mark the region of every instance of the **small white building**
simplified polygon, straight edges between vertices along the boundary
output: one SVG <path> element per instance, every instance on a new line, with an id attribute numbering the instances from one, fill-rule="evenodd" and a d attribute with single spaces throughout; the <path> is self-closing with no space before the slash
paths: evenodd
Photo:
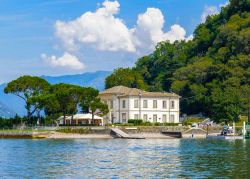
<path id="1" fill-rule="evenodd" d="M 103 118 L 99 116 L 95 115 L 94 114 L 94 118 L 92 122 L 92 114 L 88 113 L 84 114 L 77 114 L 73 115 L 73 122 L 72 120 L 71 122 L 72 116 L 66 116 L 66 117 L 65 121 L 66 125 L 74 124 L 75 125 L 88 124 L 92 124 L 103 125 Z M 59 124 L 63 124 L 63 116 L 62 116 L 58 118 L 59 122 Z"/>
<path id="2" fill-rule="evenodd" d="M 135 88 L 130 88 L 122 86 L 115 86 L 100 93 L 99 96 L 103 102 L 107 104 L 109 108 L 109 112 L 106 117 L 109 120 L 113 123 L 127 123 L 129 119 L 141 119 L 145 122 L 173 123 L 179 123 L 179 113 L 180 115 L 179 102 L 180 96 L 176 94 L 172 93 L 158 92 L 149 92 L 145 91 Z"/>

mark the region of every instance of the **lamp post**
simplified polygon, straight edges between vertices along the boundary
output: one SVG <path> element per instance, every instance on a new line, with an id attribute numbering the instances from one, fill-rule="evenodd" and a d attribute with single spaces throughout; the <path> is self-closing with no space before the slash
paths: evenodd
<path id="1" fill-rule="evenodd" d="M 141 119 L 141 99 L 142 93 L 140 91 L 138 95 L 139 97 L 139 119 Z"/>

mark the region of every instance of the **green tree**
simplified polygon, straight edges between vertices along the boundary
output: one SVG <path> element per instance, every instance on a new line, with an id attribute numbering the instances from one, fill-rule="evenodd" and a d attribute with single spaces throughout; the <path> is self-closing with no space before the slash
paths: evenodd
<path id="1" fill-rule="evenodd" d="M 94 115 L 97 114 L 101 116 L 102 116 L 106 115 L 109 112 L 108 105 L 103 103 L 100 99 L 101 98 L 96 98 L 92 101 L 91 102 L 89 107 L 92 115 L 92 121 L 93 123 Z"/>
<path id="2" fill-rule="evenodd" d="M 77 109 L 78 105 L 81 100 L 82 94 L 84 90 L 84 88 L 79 86 L 72 85 L 69 91 L 71 99 L 70 102 L 70 106 L 69 111 L 71 115 L 71 123 L 73 123 L 73 118 L 75 113 L 77 113 Z"/>
<path id="3" fill-rule="evenodd" d="M 54 121 L 52 121 L 53 123 L 55 122 L 54 120 L 58 118 L 58 117 L 62 115 L 60 108 L 60 105 L 57 98 L 55 94 L 53 94 L 51 90 L 44 94 L 42 95 L 33 97 L 29 100 L 32 100 L 32 104 L 33 103 L 39 104 L 39 109 L 44 111 L 46 117 L 45 119 L 46 120 L 46 118 Z M 45 125 L 46 123 L 46 121 L 44 121 Z"/>
<path id="4" fill-rule="evenodd" d="M 89 108 L 90 110 L 90 105 L 92 101 L 93 101 L 97 98 L 99 93 L 98 90 L 94 89 L 90 87 L 86 87 L 88 88 L 84 88 L 82 91 L 81 96 L 79 103 L 80 108 L 81 107 L 82 112 L 87 113 L 91 112 L 90 111 Z"/>
<path id="5" fill-rule="evenodd" d="M 24 100 L 26 104 L 25 107 L 27 111 L 27 117 L 29 120 L 31 116 L 40 108 L 39 104 L 35 103 L 34 104 L 32 100 L 30 100 L 32 97 L 39 96 L 46 92 L 49 88 L 50 84 L 45 80 L 41 78 L 37 77 L 29 76 L 22 76 L 17 79 L 12 81 L 8 83 L 4 90 L 5 93 L 10 93 L 15 95 Z"/>
<path id="6" fill-rule="evenodd" d="M 193 45 L 191 41 L 187 42 L 183 41 L 179 42 L 177 41 L 172 44 L 167 41 L 166 42 L 162 42 L 157 45 L 155 51 L 151 54 L 149 56 L 145 56 L 139 59 L 136 63 L 134 70 L 138 72 L 143 76 L 144 80 L 149 87 L 149 91 L 169 91 L 173 80 L 173 75 L 176 70 L 177 69 L 186 65 L 189 63 L 188 59 L 192 58 L 193 53 L 192 48 Z"/>
<path id="7" fill-rule="evenodd" d="M 141 73 L 136 72 L 136 71 L 129 68 L 119 68 L 115 70 L 114 70 L 113 74 L 112 74 L 106 78 L 105 83 L 105 87 L 106 89 L 109 88 L 120 85 L 130 87 L 134 87 L 142 89 L 147 89 L 147 85 L 144 84 L 143 77 L 139 74 Z"/>
<path id="8" fill-rule="evenodd" d="M 83 112 L 87 113 L 91 113 L 92 115 L 92 121 L 93 123 L 94 115 L 97 114 L 101 116 L 102 116 L 106 115 L 109 112 L 108 107 L 107 105 L 102 102 L 98 96 L 99 92 L 96 90 L 92 88 L 88 87 L 89 88 L 84 88 L 82 91 L 81 97 L 79 102 L 79 106 L 80 106 Z"/>
<path id="9" fill-rule="evenodd" d="M 248 122 L 250 122 L 250 85 L 243 85 L 245 86 L 241 86 L 241 93 L 240 100 L 242 104 L 243 108 L 243 109 L 245 112 L 245 113 L 248 117 Z"/>
<path id="10" fill-rule="evenodd" d="M 227 122 L 234 121 L 238 121 L 239 119 L 239 117 L 242 112 L 242 110 L 241 105 L 239 100 L 240 98 L 240 92 L 238 88 L 228 87 L 223 90 L 219 88 L 217 88 L 213 90 L 211 95 L 212 105 L 211 104 L 212 110 L 212 114 L 215 119 L 217 119 L 217 121 L 223 121 Z"/>
<path id="11" fill-rule="evenodd" d="M 167 41 L 159 43 L 151 54 L 138 59 L 135 66 L 132 70 L 140 73 L 145 83 L 149 86 L 148 89 L 152 91 L 173 91 L 182 96 L 181 105 L 181 111 L 189 114 L 193 114 L 201 112 L 207 115 L 216 121 L 223 119 L 228 121 L 237 120 L 239 114 L 248 114 L 248 104 L 247 89 L 250 84 L 250 43 L 250 0 L 230 0 L 230 4 L 223 8 L 219 14 L 208 16 L 205 22 L 198 25 L 194 32 L 194 36 L 193 40 L 170 43 Z"/>
<path id="12" fill-rule="evenodd" d="M 56 98 L 57 104 L 56 106 L 52 105 L 49 103 L 50 105 L 46 107 L 51 107 L 53 112 L 55 107 L 58 107 L 58 112 L 63 114 L 63 124 L 67 123 L 66 122 L 66 115 L 71 115 L 72 117 L 77 111 L 77 106 L 80 100 L 81 92 L 81 87 L 73 85 L 61 83 L 60 84 L 56 84 L 52 86 L 52 90 L 51 91 L 54 96 L 52 97 Z M 73 116 L 72 118 L 73 121 Z"/>

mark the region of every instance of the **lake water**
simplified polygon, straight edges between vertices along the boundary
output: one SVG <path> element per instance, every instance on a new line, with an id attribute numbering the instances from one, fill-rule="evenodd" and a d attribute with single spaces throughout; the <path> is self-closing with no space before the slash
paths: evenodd
<path id="1" fill-rule="evenodd" d="M 250 140 L 245 141 L 241 140 L 229 141 L 223 140 L 169 139 L 145 140 L 99 139 L 54 140 L 9 139 L 0 139 L 0 178 L 92 178 L 188 178 L 250 178 Z"/>

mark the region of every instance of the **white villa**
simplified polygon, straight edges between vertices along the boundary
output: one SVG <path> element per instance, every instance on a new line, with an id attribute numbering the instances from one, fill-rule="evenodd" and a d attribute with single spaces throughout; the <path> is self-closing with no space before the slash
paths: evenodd
<path id="1" fill-rule="evenodd" d="M 122 86 L 115 86 L 100 93 L 99 96 L 103 102 L 109 106 L 109 112 L 106 117 L 109 120 L 113 123 L 127 123 L 129 119 L 141 119 L 146 122 L 172 123 L 179 123 L 179 113 L 180 115 L 179 102 L 180 96 L 176 94 L 172 93 L 158 92 L 149 92 L 145 91 L 135 88 L 130 88 Z"/>

